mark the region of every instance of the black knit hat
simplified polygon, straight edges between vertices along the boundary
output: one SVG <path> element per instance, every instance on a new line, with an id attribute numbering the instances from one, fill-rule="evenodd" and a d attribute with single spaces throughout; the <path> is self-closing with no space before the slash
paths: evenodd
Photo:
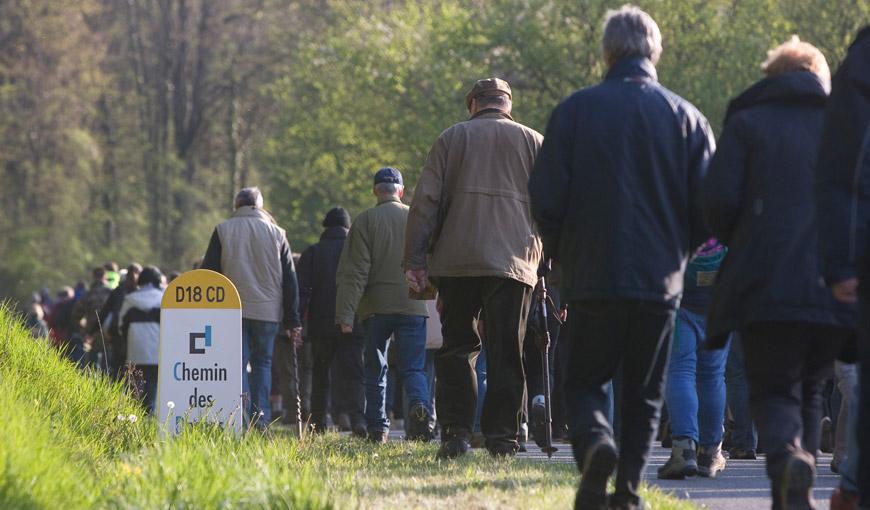
<path id="1" fill-rule="evenodd" d="M 337 207 L 330 210 L 326 215 L 322 225 L 324 228 L 335 227 L 339 227 L 350 228 L 351 220 L 349 213 L 343 207 Z"/>

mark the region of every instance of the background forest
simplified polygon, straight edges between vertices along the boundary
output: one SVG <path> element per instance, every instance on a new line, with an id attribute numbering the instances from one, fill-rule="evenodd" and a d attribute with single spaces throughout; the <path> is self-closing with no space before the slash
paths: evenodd
<path id="1" fill-rule="evenodd" d="M 324 212 L 340 204 L 356 214 L 371 203 L 370 176 L 380 165 L 395 165 L 405 173 L 410 192 L 432 142 L 445 127 L 466 117 L 463 96 L 475 79 L 495 75 L 512 82 L 516 120 L 543 131 L 550 110 L 572 90 L 598 82 L 604 73 L 598 45 L 604 13 L 622 1 L 565 0 L 1 0 L 0 11 L 0 295 L 21 300 L 38 287 L 70 283 L 105 261 L 155 263 L 167 270 L 186 269 L 204 253 L 213 225 L 230 213 L 233 191 L 246 184 L 263 187 L 267 206 L 284 228 L 295 251 L 317 240 Z M 718 131 L 728 99 L 757 79 L 767 50 L 793 33 L 821 48 L 835 70 L 859 27 L 870 22 L 870 4 L 865 0 L 638 0 L 656 18 L 663 32 L 664 53 L 658 69 L 661 83 L 697 104 Z"/>

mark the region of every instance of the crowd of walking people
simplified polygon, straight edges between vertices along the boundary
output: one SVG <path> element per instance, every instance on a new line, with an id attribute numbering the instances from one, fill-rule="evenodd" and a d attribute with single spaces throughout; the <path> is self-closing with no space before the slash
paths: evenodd
<path id="1" fill-rule="evenodd" d="M 469 119 L 446 128 L 432 145 L 409 206 L 404 204 L 404 179 L 398 168 L 384 167 L 373 174 L 373 206 L 354 219 L 340 206 L 325 213 L 320 241 L 296 256 L 256 187 L 239 191 L 232 216 L 215 228 L 200 267 L 224 273 L 238 288 L 242 302 L 243 387 L 254 426 L 264 429 L 277 420 L 316 433 L 335 427 L 375 443 L 384 443 L 401 419 L 407 440 L 440 440 L 438 459 L 455 459 L 480 446 L 498 459 L 523 451 L 529 438 L 543 447 L 549 422 L 547 387 L 553 387 L 552 434 L 570 443 L 581 477 L 575 503 L 577 509 L 644 509 L 639 487 L 655 435 L 671 448 L 671 457 L 658 471 L 658 478 L 717 477 L 730 459 L 752 459 L 764 452 L 774 509 L 811 509 L 819 450 L 834 451 L 830 469 L 842 475 L 831 509 L 870 509 L 870 377 L 859 377 L 870 368 L 870 299 L 861 280 L 866 274 L 870 219 L 870 27 L 860 32 L 833 79 L 823 53 L 795 37 L 768 52 L 759 81 L 730 101 L 718 144 L 703 113 L 658 82 L 656 66 L 663 47 L 656 21 L 635 6 L 608 12 L 602 44 L 608 71 L 601 84 L 577 91 L 554 108 L 544 135 L 513 120 L 511 85 L 499 78 L 477 80 L 465 98 Z M 36 336 L 50 336 L 76 362 L 131 380 L 148 408 L 155 406 L 160 297 L 167 280 L 157 268 L 131 264 L 122 272 L 112 263 L 93 271 L 91 284 L 62 289 L 54 300 L 46 291 L 36 296 L 27 316 Z M 608 481 L 615 476 L 615 492 L 607 494 Z"/>

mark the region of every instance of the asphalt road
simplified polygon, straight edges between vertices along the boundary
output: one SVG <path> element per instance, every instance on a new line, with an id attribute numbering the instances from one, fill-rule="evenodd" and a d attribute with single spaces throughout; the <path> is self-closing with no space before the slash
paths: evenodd
<path id="1" fill-rule="evenodd" d="M 656 469 L 664 464 L 671 451 L 655 445 L 646 473 L 646 481 L 680 498 L 691 500 L 700 507 L 715 510 L 767 510 L 771 508 L 769 483 L 765 471 L 763 457 L 756 460 L 729 460 L 725 470 L 714 479 L 695 477 L 680 481 L 660 480 L 656 479 Z M 838 483 L 838 476 L 832 473 L 829 467 L 831 458 L 830 454 L 824 454 L 819 458 L 815 494 L 818 510 L 828 510 L 831 492 Z M 569 444 L 557 444 L 559 450 L 555 455 L 553 461 L 573 462 Z M 519 455 L 523 457 L 547 459 L 531 442 L 528 453 Z"/>

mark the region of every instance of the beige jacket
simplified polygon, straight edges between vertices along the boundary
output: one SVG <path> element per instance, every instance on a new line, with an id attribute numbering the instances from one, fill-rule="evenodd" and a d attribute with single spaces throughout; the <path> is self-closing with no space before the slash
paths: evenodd
<path id="1" fill-rule="evenodd" d="M 530 213 L 527 185 L 534 161 L 543 139 L 541 134 L 512 120 L 510 116 L 494 110 L 484 110 L 472 119 L 452 126 L 441 134 L 431 149 L 415 190 L 407 225 L 404 262 L 407 269 L 427 268 L 431 277 L 497 276 L 509 278 L 534 286 L 537 281 L 537 270 L 542 254 L 542 245 Z"/>
<path id="2" fill-rule="evenodd" d="M 289 248 L 284 230 L 277 226 L 271 216 L 261 209 L 246 206 L 238 208 L 230 218 L 217 226 L 215 233 L 219 240 L 219 268 L 214 268 L 229 278 L 237 288 L 241 297 L 243 318 L 271 322 L 281 322 L 286 306 L 284 296 L 285 283 L 284 279 L 285 265 L 289 262 L 282 260 L 289 256 Z M 202 267 L 212 269 L 213 263 L 209 262 L 212 244 Z M 295 302 L 291 302 L 292 310 L 295 311 Z M 290 271 L 294 271 L 290 260 Z M 293 283 L 295 287 L 295 273 Z"/>

